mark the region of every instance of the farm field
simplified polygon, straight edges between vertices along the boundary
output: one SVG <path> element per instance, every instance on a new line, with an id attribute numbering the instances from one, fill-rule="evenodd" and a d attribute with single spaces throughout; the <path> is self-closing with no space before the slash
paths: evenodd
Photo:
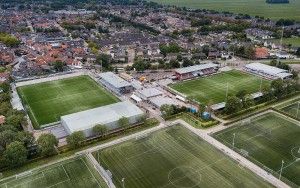
<path id="1" fill-rule="evenodd" d="M 206 104 L 211 103 L 213 104 L 223 102 L 226 100 L 226 95 L 227 85 L 228 83 L 228 95 L 234 95 L 241 90 L 245 90 L 250 93 L 253 93 L 259 91 L 262 82 L 262 87 L 269 85 L 270 81 L 265 80 L 253 75 L 235 70 L 232 71 L 220 73 L 219 74 L 203 78 L 199 78 L 194 80 L 190 80 L 177 83 L 170 86 L 172 88 L 185 95 L 198 101 L 198 102 Z"/>
<path id="2" fill-rule="evenodd" d="M 151 1 L 162 4 L 169 5 L 173 5 L 177 6 L 198 9 L 207 9 L 221 11 L 226 11 L 236 13 L 248 14 L 254 16 L 261 16 L 275 20 L 278 20 L 282 18 L 287 19 L 292 19 L 300 21 L 300 13 L 299 9 L 300 5 L 300 0 L 290 0 L 290 4 L 269 4 L 265 3 L 265 0 L 213 0 L 215 1 L 209 0 L 151 0 Z"/>
<path id="3" fill-rule="evenodd" d="M 114 103 L 118 101 L 118 99 L 108 92 L 97 83 L 88 76 L 81 76 L 77 77 L 69 78 L 61 80 L 47 82 L 36 84 L 24 86 L 17 88 L 19 94 L 24 104 L 35 127 L 38 128 L 42 125 L 54 122 L 59 121 L 61 116 L 106 105 Z"/>
<path id="4" fill-rule="evenodd" d="M 214 137 L 223 143 L 230 147 L 233 147 L 233 138 L 235 133 L 234 144 L 234 149 L 248 158 L 253 162 L 270 171 L 274 176 L 279 177 L 282 161 L 283 160 L 282 180 L 294 187 L 299 187 L 300 183 L 300 136 L 300 127 L 299 122 L 287 120 L 284 116 L 274 112 L 271 112 L 258 117 L 254 118 L 249 121 L 244 120 L 235 126 L 229 128 L 214 134 Z"/>
<path id="5" fill-rule="evenodd" d="M 259 177 L 247 169 L 241 166 L 187 129 L 179 125 L 158 131 L 149 135 L 146 135 L 93 153 L 94 156 L 103 167 L 112 173 L 112 180 L 117 187 L 144 188 L 162 187 L 166 188 L 183 187 L 187 188 L 206 187 L 260 187 L 270 187 L 270 185 Z"/>
<path id="6" fill-rule="evenodd" d="M 88 188 L 108 188 L 104 181 L 94 168 L 85 157 L 76 157 L 78 158 L 68 160 L 43 168 L 37 170 L 33 170 L 31 173 L 27 173 L 22 176 L 18 177 L 14 176 L 6 180 L 0 181 L 0 188 L 48 188 L 52 187 L 67 188 L 79 188 L 83 187 Z"/>
<path id="7" fill-rule="evenodd" d="M 282 43 L 283 44 L 288 45 L 292 45 L 292 47 L 300 47 L 300 37 L 293 37 L 291 38 L 283 38 Z M 273 39 L 272 41 L 278 44 L 280 44 L 280 39 Z"/>

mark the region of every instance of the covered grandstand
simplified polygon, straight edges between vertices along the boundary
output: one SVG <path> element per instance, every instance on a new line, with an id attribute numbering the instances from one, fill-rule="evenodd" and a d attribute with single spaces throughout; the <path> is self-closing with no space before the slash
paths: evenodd
<path id="1" fill-rule="evenodd" d="M 128 82 L 117 75 L 111 72 L 104 72 L 106 73 L 101 73 L 99 74 L 100 78 L 100 82 L 108 88 L 117 94 L 123 94 L 131 92 L 134 89 L 131 83 Z"/>
<path id="2" fill-rule="evenodd" d="M 251 63 L 246 65 L 245 65 L 244 69 L 248 72 L 256 74 L 270 79 L 279 79 L 277 78 L 283 79 L 287 79 L 292 77 L 292 74 L 287 71 L 289 70 L 282 69 L 272 66 L 260 63 Z"/>
<path id="3" fill-rule="evenodd" d="M 135 105 L 128 101 L 124 101 L 126 102 L 121 102 L 113 104 L 92 109 L 72 114 L 63 116 L 61 118 L 61 123 L 69 135 L 77 131 L 83 131 L 86 137 L 94 136 L 92 129 L 95 125 L 99 124 L 104 125 L 110 130 L 114 129 L 119 128 L 118 121 L 120 118 L 124 117 L 128 118 L 130 124 L 137 123 L 144 114 L 144 112 Z"/>
<path id="4" fill-rule="evenodd" d="M 209 75 L 214 73 L 218 71 L 218 65 L 213 63 L 204 63 L 206 64 L 201 64 L 188 67 L 176 69 L 175 72 L 176 78 L 179 80 L 189 79 L 195 77 Z"/>

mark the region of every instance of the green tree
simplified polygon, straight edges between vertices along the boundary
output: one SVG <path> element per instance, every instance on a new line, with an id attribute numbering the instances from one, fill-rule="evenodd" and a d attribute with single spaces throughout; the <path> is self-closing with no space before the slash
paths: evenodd
<path id="1" fill-rule="evenodd" d="M 160 107 L 160 110 L 165 118 L 166 117 L 173 115 L 175 112 L 175 110 L 173 106 L 171 105 L 165 104 Z"/>
<path id="2" fill-rule="evenodd" d="M 170 60 L 170 63 L 169 61 L 171 68 L 179 68 L 180 67 L 180 63 L 176 60 Z"/>
<path id="3" fill-rule="evenodd" d="M 228 114 L 234 113 L 238 111 L 242 108 L 242 105 L 241 101 L 238 97 L 234 96 L 229 96 L 226 103 L 225 108 L 225 112 Z"/>
<path id="4" fill-rule="evenodd" d="M 95 125 L 92 130 L 94 134 L 104 136 L 107 132 L 108 131 L 106 126 L 105 125 L 97 124 L 99 125 Z"/>
<path id="5" fill-rule="evenodd" d="M 74 132 L 70 135 L 68 136 L 66 140 L 67 140 L 67 142 L 70 147 L 70 148 L 74 149 L 80 147 L 85 139 L 84 133 L 81 131 L 78 131 Z"/>
<path id="6" fill-rule="evenodd" d="M 121 128 L 125 128 L 129 127 L 130 123 L 129 124 L 129 119 L 125 117 L 121 117 L 118 121 L 118 126 Z"/>
<path id="7" fill-rule="evenodd" d="M 276 79 L 278 80 L 274 80 L 271 82 L 271 86 L 273 93 L 274 91 L 274 95 L 278 98 L 279 98 L 285 95 L 284 83 L 282 79 Z"/>
<path id="8" fill-rule="evenodd" d="M 15 167 L 20 166 L 25 163 L 27 159 L 27 155 L 28 153 L 22 142 L 17 141 L 13 141 L 15 142 L 10 143 L 7 147 L 3 154 L 5 161 L 7 165 L 7 166 L 11 167 Z"/>
<path id="9" fill-rule="evenodd" d="M 102 66 L 103 69 L 110 69 L 111 67 L 111 56 L 106 54 L 101 54 L 97 56 L 96 59 L 96 63 Z"/>
<path id="10" fill-rule="evenodd" d="M 16 141 L 17 138 L 15 137 L 17 136 L 16 132 L 15 132 L 11 130 L 5 130 L 1 132 L 0 133 L 0 145 L 2 148 L 6 148 L 6 146 L 15 141 Z"/>
<path id="11" fill-rule="evenodd" d="M 9 116 L 8 116 L 6 120 L 6 123 L 14 126 L 17 128 L 20 127 L 21 124 L 24 120 L 24 115 L 22 114 L 13 114 Z"/>
<path id="12" fill-rule="evenodd" d="M 56 148 L 58 145 L 58 141 L 56 137 L 52 134 L 42 134 L 38 139 L 37 141 L 39 148 L 40 151 L 42 156 L 49 156 L 53 155 L 57 153 Z"/>
<path id="13" fill-rule="evenodd" d="M 59 72 L 62 72 L 65 65 L 65 63 L 61 61 L 55 61 L 53 64 L 55 70 Z"/>

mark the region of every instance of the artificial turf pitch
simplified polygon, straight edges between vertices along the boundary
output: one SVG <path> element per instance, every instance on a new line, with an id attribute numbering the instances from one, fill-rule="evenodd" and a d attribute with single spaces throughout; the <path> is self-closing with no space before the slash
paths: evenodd
<path id="1" fill-rule="evenodd" d="M 296 101 L 298 102 L 295 102 L 287 106 L 280 108 L 280 110 L 292 116 L 292 117 L 299 118 L 300 118 L 300 101 Z"/>
<path id="2" fill-rule="evenodd" d="M 123 187 L 122 178 L 124 181 L 124 187 L 137 188 L 156 188 L 161 187 L 166 188 L 183 187 L 187 188 L 206 187 L 252 187 L 269 187 L 270 185 L 251 172 L 247 169 L 238 164 L 218 150 L 184 127 L 178 125 L 155 132 L 149 135 L 134 139 L 93 153 L 94 156 L 103 167 L 112 173 L 112 180 L 117 187 Z"/>
<path id="3" fill-rule="evenodd" d="M 61 116 L 102 106 L 114 103 L 118 101 L 118 99 L 108 92 L 97 83 L 88 76 L 79 76 L 76 77 L 53 81 L 24 86 L 17 88 L 19 94 L 24 104 L 35 127 L 38 128 L 42 125 L 54 122 L 59 121 Z"/>
<path id="4" fill-rule="evenodd" d="M 300 186 L 300 135 L 300 123 L 293 120 L 287 120 L 285 117 L 274 112 L 273 112 L 254 118 L 249 121 L 243 121 L 234 126 L 217 133 L 213 136 L 231 148 L 233 145 L 233 137 L 235 132 L 234 149 L 242 153 L 252 161 L 268 170 L 276 176 L 279 177 L 282 160 L 284 161 L 282 175 L 285 178 L 281 178 L 295 188 Z"/>
<path id="5" fill-rule="evenodd" d="M 196 100 L 201 103 L 207 104 L 210 103 L 214 104 L 226 101 L 226 97 L 227 85 L 228 83 L 228 95 L 234 95 L 241 90 L 245 90 L 250 93 L 259 92 L 261 83 L 262 83 L 262 88 L 269 85 L 270 81 L 265 80 L 261 78 L 250 74 L 235 70 L 225 72 L 203 78 L 199 78 L 194 80 L 190 80 L 177 83 L 170 86 L 170 87 L 187 96 Z"/>
<path id="6" fill-rule="evenodd" d="M 49 187 L 58 188 L 100 188 L 106 188 L 107 186 L 104 181 L 86 157 L 78 157 L 77 158 L 68 160 L 55 164 L 36 170 L 34 170 L 30 173 L 26 173 L 26 175 L 21 176 L 17 177 L 15 176 L 5 180 L 0 181 L 0 188 L 51 188 Z"/>

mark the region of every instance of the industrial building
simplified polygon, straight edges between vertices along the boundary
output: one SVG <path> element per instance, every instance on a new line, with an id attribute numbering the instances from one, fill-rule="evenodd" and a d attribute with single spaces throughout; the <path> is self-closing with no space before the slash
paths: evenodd
<path id="1" fill-rule="evenodd" d="M 119 128 L 118 121 L 120 118 L 124 117 L 128 118 L 130 124 L 137 123 L 144 114 L 144 112 L 135 105 L 128 101 L 124 101 L 126 102 L 121 102 L 88 110 L 63 116 L 61 118 L 61 123 L 65 129 L 68 134 L 71 134 L 76 131 L 83 131 L 86 137 L 89 137 L 94 135 L 92 130 L 94 126 L 98 124 L 105 125 L 109 130 L 113 130 Z"/>
<path id="2" fill-rule="evenodd" d="M 100 82 L 109 89 L 116 93 L 117 94 L 124 94 L 132 92 L 134 89 L 134 87 L 128 82 L 117 75 L 111 72 L 104 72 L 106 73 L 101 73 L 99 74 L 100 78 Z"/>
<path id="3" fill-rule="evenodd" d="M 289 70 L 282 69 L 272 66 L 260 63 L 252 63 L 245 65 L 244 69 L 248 72 L 256 74 L 270 79 L 287 79 L 292 77 L 292 74 L 287 71 Z"/>
<path id="4" fill-rule="evenodd" d="M 207 63 L 205 64 L 201 64 L 188 67 L 176 69 L 175 72 L 176 79 L 181 80 L 190 79 L 195 77 L 209 75 L 217 72 L 219 67 L 217 64 L 211 63 Z"/>

